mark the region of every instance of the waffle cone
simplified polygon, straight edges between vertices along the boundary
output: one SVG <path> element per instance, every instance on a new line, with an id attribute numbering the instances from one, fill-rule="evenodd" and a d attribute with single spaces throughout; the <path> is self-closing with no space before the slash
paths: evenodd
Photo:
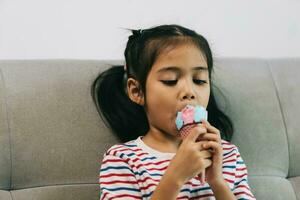
<path id="1" fill-rule="evenodd" d="M 197 126 L 198 124 L 196 123 L 192 123 L 194 124 L 189 124 L 185 126 L 180 129 L 179 133 L 182 139 L 186 138 L 190 132 L 190 130 Z M 204 170 L 195 178 L 197 179 L 202 183 L 200 184 L 205 184 L 205 170 Z"/>

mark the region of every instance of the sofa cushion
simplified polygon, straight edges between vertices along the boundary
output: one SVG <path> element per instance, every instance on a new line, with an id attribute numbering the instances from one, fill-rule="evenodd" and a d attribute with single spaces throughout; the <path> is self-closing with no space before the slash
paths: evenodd
<path id="1" fill-rule="evenodd" d="M 226 101 L 222 97 L 221 92 L 218 92 L 217 99 L 225 111 L 233 120 L 235 127 L 235 132 L 231 142 L 238 146 L 242 156 L 248 168 L 250 185 L 257 199 L 271 199 L 275 200 L 286 199 L 296 199 L 295 192 L 300 190 L 295 187 L 299 185 L 300 165 L 300 149 L 299 145 L 300 139 L 299 129 L 300 109 L 300 92 L 299 88 L 300 82 L 300 59 L 235 59 L 228 58 L 215 60 L 216 84 L 225 97 Z"/>
<path id="2" fill-rule="evenodd" d="M 24 199 L 49 199 L 56 195 L 58 200 L 68 199 L 78 194 L 78 199 L 99 199 L 98 177 L 100 164 L 99 159 L 110 144 L 116 142 L 108 128 L 104 126 L 94 105 L 90 93 L 91 83 L 103 69 L 108 65 L 102 62 L 95 61 L 61 60 L 15 61 L 1 61 L 0 65 L 4 79 L 0 81 L 1 92 L 0 99 L 1 106 L 0 163 L 0 190 L 10 190 L 15 200 Z"/>
<path id="3" fill-rule="evenodd" d="M 294 59 L 274 59 L 269 61 L 269 65 L 272 72 L 276 89 L 278 93 L 278 97 L 280 104 L 282 115 L 282 119 L 284 123 L 285 127 L 284 134 L 285 132 L 288 143 L 289 155 L 289 169 L 288 178 L 293 177 L 300 176 L 300 144 L 299 146 L 300 138 L 300 130 L 299 126 L 300 116 L 300 105 L 299 107 L 300 99 L 300 59 Z M 300 187 L 298 187 L 298 192 Z"/>
<path id="4" fill-rule="evenodd" d="M 57 60 L 12 60 L 0 62 L 0 199 L 7 200 L 37 199 L 41 200 L 54 199 L 58 200 L 69 199 L 99 199 L 98 175 L 103 154 L 110 146 L 118 142 L 116 138 L 104 124 L 97 112 L 91 97 L 90 90 L 91 85 L 100 72 L 104 70 L 112 64 L 122 64 L 122 61 Z M 244 59 L 232 58 L 216 58 L 215 62 L 214 89 L 217 101 L 226 114 L 230 116 L 234 123 L 235 132 L 231 142 L 239 147 L 240 152 L 248 168 L 250 186 L 257 199 L 278 199 L 300 200 L 300 149 L 298 145 L 300 141 L 299 125 L 300 113 L 300 89 L 300 59 L 268 59 L 248 58 Z"/>
<path id="5" fill-rule="evenodd" d="M 10 188 L 11 182 L 11 147 L 9 131 L 8 119 L 7 118 L 7 113 L 5 87 L 3 78 L 3 74 L 1 68 L 0 69 L 0 149 L 0 190 L 6 190 Z M 0 192 L 0 196 L 1 198 L 1 194 Z"/>

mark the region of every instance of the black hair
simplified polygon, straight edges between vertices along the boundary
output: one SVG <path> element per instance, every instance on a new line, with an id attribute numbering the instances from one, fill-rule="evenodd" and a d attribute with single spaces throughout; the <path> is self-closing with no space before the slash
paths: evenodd
<path id="1" fill-rule="evenodd" d="M 168 48 L 187 43 L 195 45 L 205 56 L 208 68 L 210 85 L 213 86 L 211 77 L 213 70 L 213 57 L 207 40 L 201 35 L 192 30 L 186 28 L 175 24 L 170 25 L 161 25 L 147 29 L 131 30 L 132 34 L 129 37 L 124 54 L 126 66 L 122 65 L 114 66 L 106 70 L 99 75 L 92 84 L 91 91 L 92 98 L 101 117 L 105 123 L 113 132 L 121 142 L 124 142 L 135 139 L 139 136 L 146 134 L 149 129 L 148 121 L 144 107 L 130 100 L 126 92 L 127 77 L 131 77 L 138 81 L 141 87 L 142 94 L 146 94 L 146 80 L 149 72 L 156 59 L 162 52 Z M 218 106 L 214 96 L 213 87 L 210 87 L 210 95 L 207 108 L 208 114 L 208 122 L 220 130 L 222 139 L 230 141 L 234 130 L 232 121 Z M 145 100 L 146 103 L 146 96 L 144 96 Z"/>

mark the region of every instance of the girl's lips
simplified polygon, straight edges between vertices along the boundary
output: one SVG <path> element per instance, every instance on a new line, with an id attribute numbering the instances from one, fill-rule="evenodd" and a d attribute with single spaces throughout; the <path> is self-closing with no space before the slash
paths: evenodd
<path id="1" fill-rule="evenodd" d="M 180 108 L 181 109 L 177 110 L 176 115 L 179 111 L 180 112 L 189 105 L 194 107 L 198 104 L 186 104 L 182 106 L 180 106 Z"/>

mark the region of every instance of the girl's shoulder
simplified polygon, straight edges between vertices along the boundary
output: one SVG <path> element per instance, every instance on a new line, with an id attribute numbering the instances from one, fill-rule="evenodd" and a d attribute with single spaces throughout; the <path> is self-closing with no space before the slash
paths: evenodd
<path id="1" fill-rule="evenodd" d="M 232 143 L 228 141 L 222 139 L 221 142 L 223 149 L 224 154 L 231 152 L 234 152 L 239 153 L 238 147 Z"/>
<path id="2" fill-rule="evenodd" d="M 107 156 L 109 155 L 113 156 L 122 157 L 124 155 L 130 154 L 136 151 L 136 149 L 138 149 L 136 142 L 136 140 L 132 140 L 124 143 L 119 143 L 112 146 L 106 151 L 104 155 Z"/>
<path id="3" fill-rule="evenodd" d="M 223 140 L 221 140 L 222 146 L 232 146 L 237 147 L 235 145 L 230 142 L 229 142 L 226 140 L 221 139 Z"/>

